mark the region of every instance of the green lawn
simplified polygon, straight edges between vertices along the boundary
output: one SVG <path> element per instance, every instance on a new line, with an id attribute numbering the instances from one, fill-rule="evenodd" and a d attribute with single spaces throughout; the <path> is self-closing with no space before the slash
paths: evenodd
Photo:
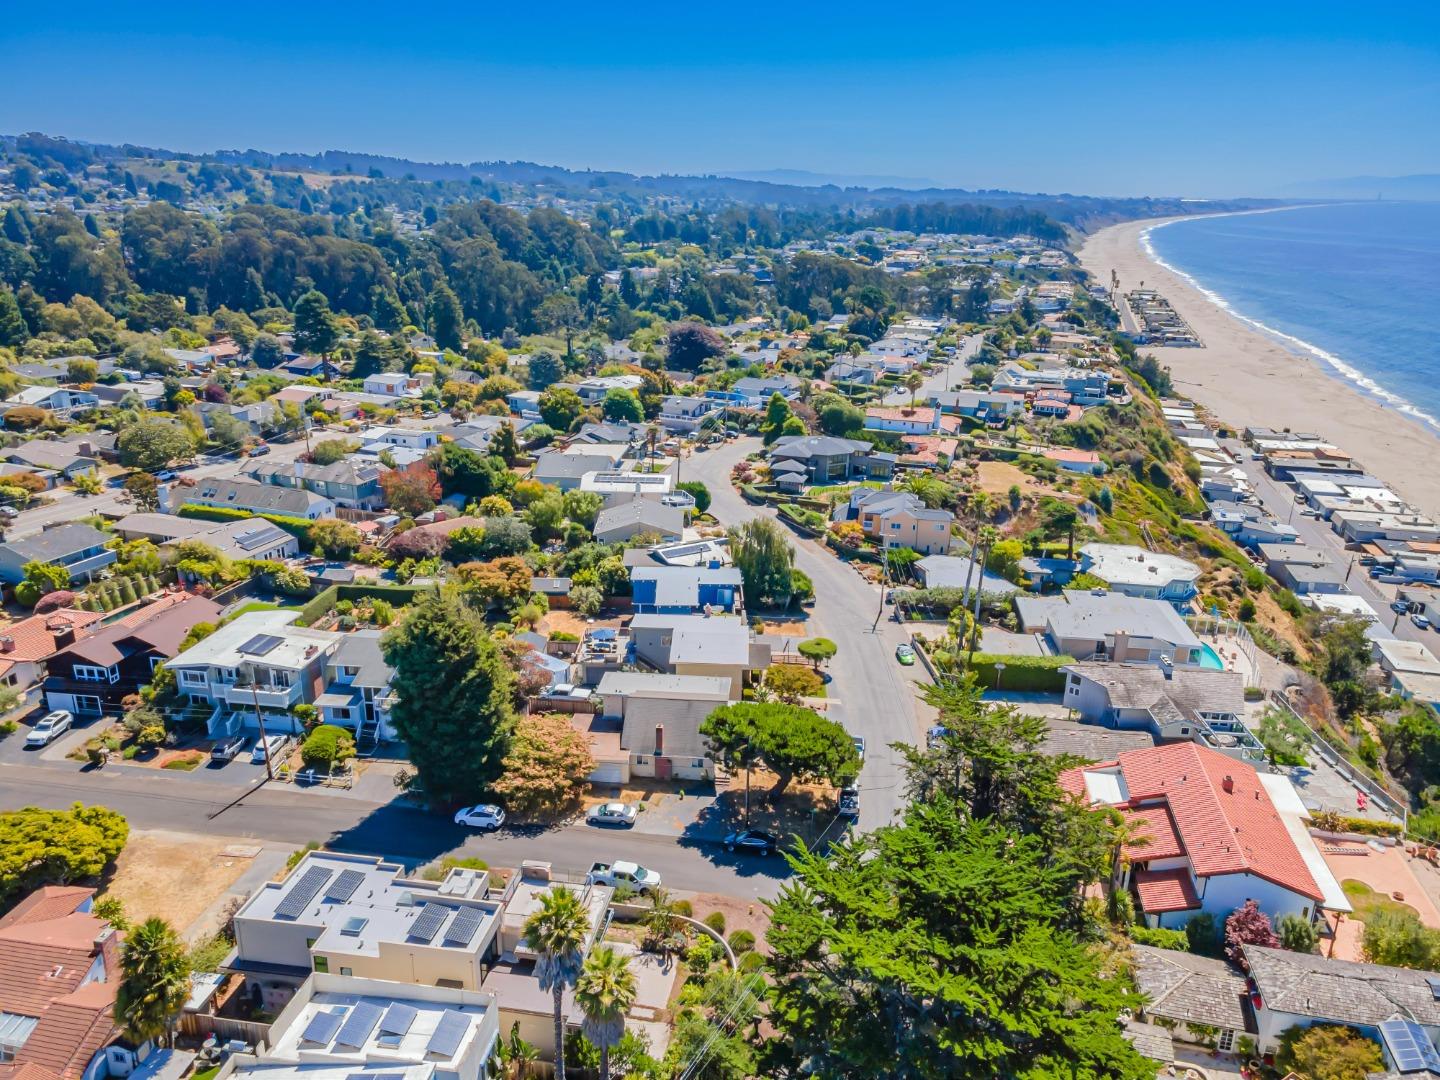
<path id="1" fill-rule="evenodd" d="M 298 609 L 301 605 L 259 601 L 254 601 L 243 606 L 232 613 L 231 618 L 248 613 L 262 611 Z"/>
<path id="2" fill-rule="evenodd" d="M 1371 914 L 1386 911 L 1394 911 L 1419 916 L 1418 911 L 1409 905 L 1395 901 L 1384 895 L 1376 892 L 1365 883 L 1352 879 L 1347 879 L 1342 882 L 1342 889 L 1354 908 L 1353 918 L 1362 922 L 1368 921 Z"/>

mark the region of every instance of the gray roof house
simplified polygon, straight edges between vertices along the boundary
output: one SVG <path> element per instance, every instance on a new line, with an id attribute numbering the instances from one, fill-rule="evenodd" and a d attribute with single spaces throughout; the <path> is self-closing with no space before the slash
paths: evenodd
<path id="1" fill-rule="evenodd" d="M 244 479 L 205 478 L 196 482 L 193 487 L 175 488 L 171 493 L 174 503 L 181 505 L 194 505 L 242 510 L 260 514 L 272 514 L 316 520 L 335 516 L 335 502 L 309 491 L 286 488 Z"/>
<path id="2" fill-rule="evenodd" d="M 1257 1032 L 1256 1019 L 1250 1007 L 1244 975 L 1225 961 L 1181 951 L 1136 945 L 1132 947 L 1136 985 L 1145 1000 L 1141 1014 L 1146 1021 L 1163 1021 L 1165 1026 L 1174 1025 L 1174 1037 L 1180 1041 L 1198 1041 L 1197 1033 L 1187 1032 L 1185 1027 L 1218 1029 L 1230 1036 L 1224 1040 L 1231 1048 L 1238 1036 Z"/>
<path id="3" fill-rule="evenodd" d="M 620 542 L 641 534 L 657 534 L 665 540 L 679 540 L 683 533 L 685 520 L 685 511 L 678 507 L 667 506 L 658 501 L 641 497 L 600 510 L 593 531 L 594 540 L 604 543 Z"/>
<path id="4" fill-rule="evenodd" d="M 54 442 L 47 440 L 33 440 L 0 451 L 0 460 L 16 464 L 25 465 L 37 470 L 58 474 L 68 479 L 83 473 L 93 473 L 99 464 L 98 455 L 84 453 L 79 444 Z"/>
<path id="5" fill-rule="evenodd" d="M 769 450 L 771 465 L 777 467 L 789 461 L 802 466 L 813 483 L 837 483 L 858 479 L 889 479 L 893 473 L 897 455 L 871 452 L 873 445 L 869 441 L 846 439 L 823 435 L 782 436 Z"/>
<path id="6" fill-rule="evenodd" d="M 104 546 L 112 537 L 85 523 L 67 523 L 46 529 L 34 535 L 0 544 L 0 580 L 13 584 L 24 580 L 23 566 L 31 562 L 47 563 L 66 567 L 73 581 L 88 581 L 99 571 L 117 561 L 116 552 Z"/>
<path id="7" fill-rule="evenodd" d="M 1264 762 L 1264 748 L 1244 724 L 1244 679 L 1239 673 L 1200 667 L 1183 667 L 1150 663 L 1123 663 L 1108 661 L 1078 661 L 1061 669 L 1067 674 L 1063 704 L 1075 710 L 1083 721 L 1118 729 L 1147 731 L 1159 741 L 1193 741 L 1216 751 L 1255 764 Z"/>
<path id="8" fill-rule="evenodd" d="M 357 740 L 389 741 L 397 736 L 388 718 L 391 701 L 390 682 L 395 670 L 384 660 L 380 643 L 381 630 L 358 630 L 343 637 L 335 653 L 328 658 L 325 668 L 325 690 L 315 701 L 325 723 L 338 725 L 356 732 Z"/>
<path id="9" fill-rule="evenodd" d="M 1051 596 L 1019 596 L 1014 605 L 1023 631 L 1043 635 L 1053 655 L 1069 655 L 1081 660 L 1095 658 L 1134 663 L 1161 663 L 1163 659 L 1180 666 L 1197 665 L 1205 655 L 1203 642 L 1167 602 L 1102 591 L 1070 590 Z"/>
<path id="10" fill-rule="evenodd" d="M 382 467 L 374 462 L 350 458 L 323 465 L 302 462 L 282 463 L 256 462 L 245 468 L 244 474 L 263 484 L 308 491 L 332 501 L 336 506 L 355 509 L 378 510 L 386 505 L 380 485 Z"/>

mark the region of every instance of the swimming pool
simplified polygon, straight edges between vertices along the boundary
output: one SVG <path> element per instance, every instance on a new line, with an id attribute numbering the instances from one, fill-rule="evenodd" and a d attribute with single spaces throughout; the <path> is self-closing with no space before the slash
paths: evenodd
<path id="1" fill-rule="evenodd" d="M 1203 668 L 1218 670 L 1225 670 L 1225 664 L 1216 651 L 1208 644 L 1203 644 L 1198 664 Z"/>

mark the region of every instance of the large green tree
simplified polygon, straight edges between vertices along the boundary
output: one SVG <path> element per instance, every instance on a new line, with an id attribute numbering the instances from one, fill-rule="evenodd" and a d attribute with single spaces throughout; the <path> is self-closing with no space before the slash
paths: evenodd
<path id="1" fill-rule="evenodd" d="M 1095 946 L 1068 926 L 1061 896 L 1069 884 L 1044 840 L 989 821 L 968 819 L 939 799 L 910 806 L 903 823 L 845 841 L 825 855 L 808 851 L 793 858 L 796 875 L 771 906 L 771 1007 L 768 1019 L 777 1036 L 767 1045 L 769 1076 L 831 1078 L 898 1076 L 921 1078 L 1066 1078 L 1150 1080 L 1155 1070 L 1122 1036 L 1118 1016 L 1139 1004 L 1120 974 L 1106 968 Z"/>
<path id="2" fill-rule="evenodd" d="M 542 392 L 539 402 L 539 408 L 545 424 L 561 433 L 567 432 L 584 410 L 584 403 L 575 390 L 565 385 L 553 385 Z"/>
<path id="3" fill-rule="evenodd" d="M 505 495 L 513 489 L 516 477 L 505 467 L 504 461 L 495 456 L 480 453 L 452 442 L 446 442 L 437 447 L 430 455 L 430 461 L 440 481 L 444 494 L 461 494 L 477 500 L 493 495 Z"/>
<path id="4" fill-rule="evenodd" d="M 311 288 L 296 301 L 294 309 L 294 346 L 302 352 L 324 354 L 334 351 L 340 341 L 340 327 L 325 295 L 317 290 Z"/>
<path id="5" fill-rule="evenodd" d="M 195 440 L 183 425 L 166 420 L 145 418 L 125 427 L 117 437 L 117 447 L 122 465 L 149 472 L 164 468 L 177 461 L 188 459 L 195 451 Z"/>
<path id="6" fill-rule="evenodd" d="M 713 755 L 735 768 L 749 761 L 760 761 L 778 777 L 771 797 L 780 795 L 796 777 L 805 781 L 825 780 L 837 787 L 849 782 L 859 773 L 860 761 L 852 739 L 840 724 L 806 708 L 790 704 L 742 702 L 717 708 L 700 724 L 699 732 L 705 737 Z"/>
<path id="7" fill-rule="evenodd" d="M 1281 1034 L 1280 1047 L 1276 1055 L 1276 1066 L 1282 1073 L 1298 1075 L 1308 1080 L 1364 1080 L 1368 1075 L 1382 1073 L 1385 1065 L 1379 1044 L 1352 1028 L 1340 1025 L 1316 1025 L 1308 1027 L 1293 1026 Z"/>
<path id="8" fill-rule="evenodd" d="M 100 875 L 118 856 L 128 838 L 128 825 L 120 814 L 101 806 L 87 807 L 78 801 L 68 810 L 55 810 L 27 807 L 0 815 L 0 908 L 16 895 L 45 884 L 66 884 Z"/>
<path id="9" fill-rule="evenodd" d="M 463 347 L 462 334 L 464 318 L 460 303 L 454 291 L 442 281 L 430 294 L 427 309 L 427 313 L 432 335 L 440 348 L 459 352 Z"/>
<path id="10" fill-rule="evenodd" d="M 146 1041 L 168 1039 L 172 1019 L 180 1012 L 190 992 L 190 966 L 184 943 L 169 923 L 158 917 L 152 917 L 129 931 L 122 947 L 120 959 L 121 981 L 116 993 L 115 1016 L 129 1038 L 137 1045 Z"/>
<path id="11" fill-rule="evenodd" d="M 406 743 L 419 780 L 432 803 L 449 804 L 478 798 L 499 775 L 514 732 L 515 719 L 511 704 L 511 674 L 481 618 L 456 595 L 431 592 L 411 606 L 404 619 L 383 638 L 384 659 L 396 670 L 391 684 L 397 699 L 391 714 L 398 736 Z"/>
<path id="12" fill-rule="evenodd" d="M 769 518 L 755 518 L 729 530 L 730 548 L 734 565 L 741 571 L 747 607 L 758 608 L 767 603 L 782 607 L 788 604 L 792 591 L 793 547 L 779 526 Z"/>

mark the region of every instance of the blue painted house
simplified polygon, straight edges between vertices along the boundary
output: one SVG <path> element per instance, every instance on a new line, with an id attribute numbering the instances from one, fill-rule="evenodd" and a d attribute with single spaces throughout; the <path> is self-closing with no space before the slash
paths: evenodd
<path id="1" fill-rule="evenodd" d="M 742 578 L 739 570 L 733 567 L 654 566 L 633 568 L 631 574 L 633 604 L 636 614 L 691 614 L 703 612 L 708 606 L 711 611 L 735 612 L 743 608 Z"/>

